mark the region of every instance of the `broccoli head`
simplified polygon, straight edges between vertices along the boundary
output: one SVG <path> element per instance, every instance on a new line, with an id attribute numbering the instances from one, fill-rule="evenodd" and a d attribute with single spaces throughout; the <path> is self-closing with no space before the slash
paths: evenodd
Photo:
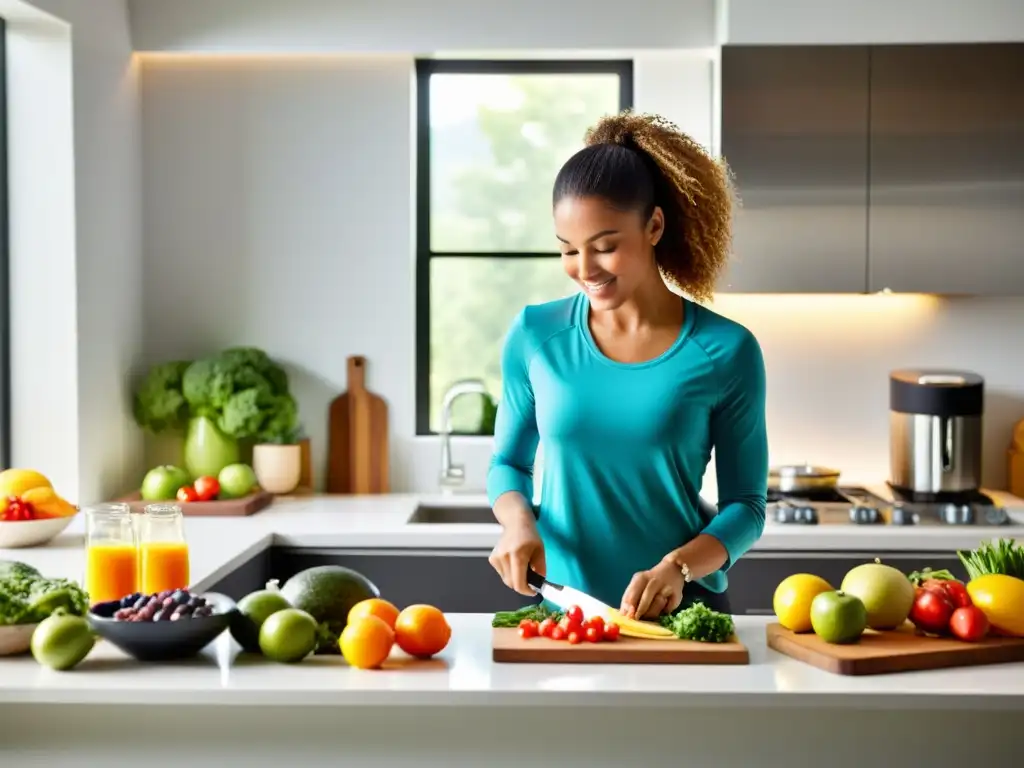
<path id="1" fill-rule="evenodd" d="M 139 426 L 152 432 L 158 432 L 183 428 L 189 416 L 189 404 L 183 394 L 183 380 L 185 372 L 192 364 L 188 361 L 173 361 L 153 366 L 140 383 L 133 395 L 133 415 Z"/>

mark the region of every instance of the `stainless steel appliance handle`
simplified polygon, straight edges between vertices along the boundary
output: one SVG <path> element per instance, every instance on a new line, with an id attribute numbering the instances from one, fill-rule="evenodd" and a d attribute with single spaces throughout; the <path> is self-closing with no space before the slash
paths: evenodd
<path id="1" fill-rule="evenodd" d="M 941 468 L 943 472 L 950 472 L 953 468 L 952 464 L 954 452 L 954 419 L 949 417 L 940 419 Z"/>

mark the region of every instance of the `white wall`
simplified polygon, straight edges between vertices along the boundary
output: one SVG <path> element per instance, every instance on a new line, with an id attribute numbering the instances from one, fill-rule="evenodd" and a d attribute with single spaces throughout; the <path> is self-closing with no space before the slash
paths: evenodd
<path id="1" fill-rule="evenodd" d="M 138 93 L 124 0 L 91 0 L 88 5 L 72 0 L 3 0 L 0 11 L 9 20 L 12 271 L 13 464 L 34 467 L 49 475 L 60 492 L 78 503 L 107 498 L 132 486 L 142 468 L 141 437 L 131 421 L 125 379 L 141 348 L 141 221 Z"/>
<path id="2" fill-rule="evenodd" d="M 411 191 L 412 59 L 407 57 L 166 57 L 143 57 L 145 228 L 145 329 L 148 355 L 156 360 L 238 342 L 257 343 L 297 368 L 303 414 L 313 440 L 318 469 L 322 466 L 327 399 L 344 389 L 344 357 L 357 351 L 370 357 L 370 385 L 389 401 L 396 489 L 435 490 L 439 459 L 436 439 L 414 437 Z M 722 296 L 713 307 L 753 327 L 764 347 L 770 376 L 769 411 L 772 460 L 832 463 L 849 476 L 877 481 L 887 477 L 887 373 L 894 367 L 934 364 L 972 367 L 986 376 L 990 385 L 985 480 L 996 487 L 1004 482 L 1003 456 L 1012 420 L 1024 416 L 1024 375 L 1013 349 L 1024 324 L 1024 300 L 942 299 L 919 296 Z M 704 142 L 712 139 L 710 59 L 700 54 L 644 54 L 636 63 L 638 109 L 664 112 Z M 465 439 L 455 447 L 456 461 L 466 461 L 472 483 L 480 485 L 489 453 L 489 440 Z"/>

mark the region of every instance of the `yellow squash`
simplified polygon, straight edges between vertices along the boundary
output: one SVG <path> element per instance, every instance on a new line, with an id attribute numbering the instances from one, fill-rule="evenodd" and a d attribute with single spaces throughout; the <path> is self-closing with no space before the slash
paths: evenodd
<path id="1" fill-rule="evenodd" d="M 1001 574 L 986 574 L 970 581 L 966 587 L 973 602 L 984 613 L 993 627 L 1004 634 L 1024 638 L 1024 580 Z"/>
<path id="2" fill-rule="evenodd" d="M 621 634 L 631 637 L 647 639 L 677 639 L 674 633 L 668 629 L 652 622 L 634 620 L 624 616 L 618 610 L 610 609 L 608 617 L 610 621 L 619 627 Z"/>

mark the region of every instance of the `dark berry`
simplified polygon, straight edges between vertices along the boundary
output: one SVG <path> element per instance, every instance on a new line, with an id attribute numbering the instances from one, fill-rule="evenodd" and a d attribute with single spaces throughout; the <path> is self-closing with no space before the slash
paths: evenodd
<path id="1" fill-rule="evenodd" d="M 133 604 L 132 608 L 137 611 L 143 609 L 149 600 L 145 596 L 141 596 Z"/>
<path id="2" fill-rule="evenodd" d="M 166 608 L 176 605 L 176 602 L 173 596 L 170 596 L 165 598 L 161 601 L 161 605 Z"/>
<path id="3" fill-rule="evenodd" d="M 197 607 L 204 604 L 204 599 L 198 596 L 191 596 L 187 604 L 192 607 Z"/>
<path id="4" fill-rule="evenodd" d="M 173 611 L 167 608 L 164 608 L 156 613 L 153 617 L 153 621 L 157 622 L 170 620 Z"/>
<path id="5" fill-rule="evenodd" d="M 124 607 L 115 612 L 113 616 L 114 620 L 125 620 L 129 618 L 133 615 L 133 611 L 130 608 Z"/>
<path id="6" fill-rule="evenodd" d="M 189 602 L 190 597 L 187 591 L 183 590 L 176 590 L 171 596 L 172 600 L 177 604 L 181 605 L 186 604 Z"/>
<path id="7" fill-rule="evenodd" d="M 207 605 L 203 605 L 195 609 L 193 615 L 197 617 L 204 617 L 211 616 L 213 612 L 211 607 Z"/>

